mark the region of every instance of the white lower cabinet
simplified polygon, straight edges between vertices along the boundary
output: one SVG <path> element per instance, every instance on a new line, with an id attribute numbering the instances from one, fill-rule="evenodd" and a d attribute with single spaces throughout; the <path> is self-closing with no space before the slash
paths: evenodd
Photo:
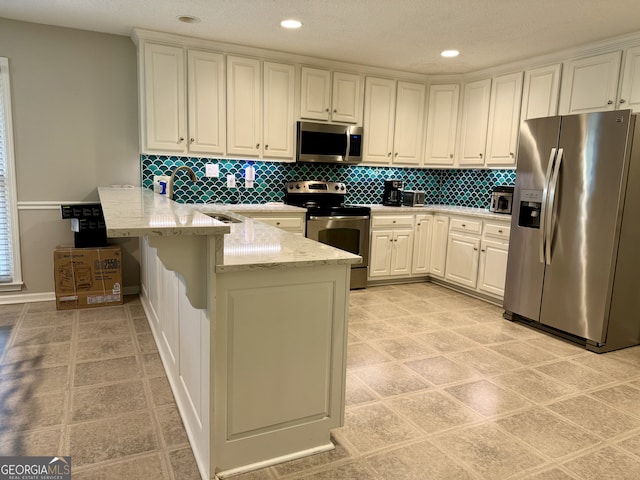
<path id="1" fill-rule="evenodd" d="M 416 215 L 414 233 L 415 231 L 413 251 L 412 274 L 428 274 L 430 270 L 432 243 L 433 223 L 434 217 L 430 214 L 425 215 Z"/>
<path id="2" fill-rule="evenodd" d="M 478 263 L 480 244 L 480 238 L 459 233 L 450 233 L 448 239 L 446 269 L 445 280 L 451 282 L 459 284 L 469 288 L 475 289 L 477 284 Z"/>
<path id="3" fill-rule="evenodd" d="M 259 213 L 238 211 L 236 212 L 245 216 L 262 222 L 300 236 L 305 236 L 305 213 L 280 213 L 276 214 L 270 213 Z"/>
<path id="4" fill-rule="evenodd" d="M 414 215 L 382 216 L 373 215 L 371 223 L 372 227 L 370 249 L 370 257 L 369 278 L 397 276 L 410 276 L 412 271 L 414 232 Z"/>
<path id="5" fill-rule="evenodd" d="M 478 289 L 487 293 L 498 296 L 503 297 L 504 293 L 508 252 L 508 243 L 495 240 L 482 240 L 481 243 L 479 267 L 478 280 Z"/>
<path id="6" fill-rule="evenodd" d="M 487 219 L 425 212 L 411 215 L 373 215 L 371 225 L 370 254 L 368 278 L 373 281 L 421 277 L 431 277 L 494 299 L 501 299 L 504 294 L 510 225 L 507 219 Z"/>
<path id="7" fill-rule="evenodd" d="M 430 276 L 441 278 L 444 278 L 445 273 L 448 237 L 449 223 L 449 217 L 445 215 L 434 215 L 431 249 L 429 269 Z"/>

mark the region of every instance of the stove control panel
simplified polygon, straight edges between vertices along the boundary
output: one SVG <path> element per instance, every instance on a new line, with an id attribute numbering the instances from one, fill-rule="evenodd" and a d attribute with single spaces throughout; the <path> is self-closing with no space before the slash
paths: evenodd
<path id="1" fill-rule="evenodd" d="M 286 187 L 287 194 L 311 194 L 315 193 L 320 194 L 336 194 L 345 195 L 347 192 L 345 184 L 340 182 L 310 181 L 294 181 L 290 182 L 287 182 Z"/>

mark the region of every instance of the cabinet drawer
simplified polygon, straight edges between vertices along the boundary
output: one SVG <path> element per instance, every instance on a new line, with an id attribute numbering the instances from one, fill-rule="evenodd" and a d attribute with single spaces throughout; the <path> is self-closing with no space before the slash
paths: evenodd
<path id="1" fill-rule="evenodd" d="M 255 217 L 255 220 L 257 220 L 282 229 L 293 230 L 301 230 L 303 227 L 303 219 L 296 217 Z"/>
<path id="2" fill-rule="evenodd" d="M 485 229 L 484 231 L 486 236 L 488 236 L 505 239 L 505 240 L 509 239 L 510 235 L 510 226 L 501 224 L 489 223 L 485 223 Z"/>
<path id="3" fill-rule="evenodd" d="M 407 227 L 412 228 L 414 223 L 414 215 L 395 215 L 393 216 L 373 216 L 371 222 L 372 228 L 382 228 Z"/>
<path id="4" fill-rule="evenodd" d="M 482 225 L 481 221 L 459 218 L 451 218 L 450 225 L 450 231 L 456 231 L 480 234 L 482 230 Z"/>

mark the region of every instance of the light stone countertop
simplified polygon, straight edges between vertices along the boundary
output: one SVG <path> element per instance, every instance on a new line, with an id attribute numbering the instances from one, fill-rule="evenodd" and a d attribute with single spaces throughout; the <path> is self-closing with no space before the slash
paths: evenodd
<path id="1" fill-rule="evenodd" d="M 238 214 L 240 205 L 197 204 L 189 205 L 179 204 L 148 189 L 139 188 L 99 187 L 99 193 L 107 227 L 107 237 L 202 235 L 224 235 L 224 255 L 216 266 L 216 273 L 250 270 L 298 267 L 333 264 L 354 264 L 363 261 L 360 256 L 287 232 L 259 221 Z M 251 205 L 243 208 L 244 212 L 304 212 L 304 209 L 282 205 Z M 242 223 L 225 224 L 200 212 L 221 213 L 237 219 Z"/>
<path id="2" fill-rule="evenodd" d="M 371 208 L 372 214 L 413 213 L 441 213 L 455 215 L 462 215 L 507 222 L 511 221 L 511 214 L 492 213 L 487 209 L 469 207 L 442 205 L 429 205 L 412 207 L 410 206 L 386 206 L 378 204 L 369 204 L 363 205 Z"/>

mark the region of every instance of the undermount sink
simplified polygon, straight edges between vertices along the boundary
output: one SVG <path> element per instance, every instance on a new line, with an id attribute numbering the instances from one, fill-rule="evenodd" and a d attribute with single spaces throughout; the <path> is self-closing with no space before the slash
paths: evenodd
<path id="1" fill-rule="evenodd" d="M 214 219 L 224 223 L 242 223 L 242 221 L 226 215 L 218 213 L 214 213 L 202 212 L 204 214 Z"/>

